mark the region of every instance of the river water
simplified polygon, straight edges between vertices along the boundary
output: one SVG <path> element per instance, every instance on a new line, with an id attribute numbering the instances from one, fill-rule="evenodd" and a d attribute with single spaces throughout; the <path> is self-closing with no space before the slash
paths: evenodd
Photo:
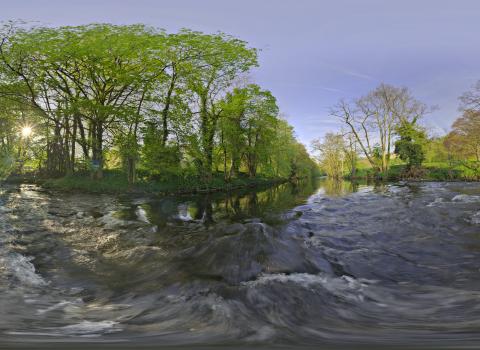
<path id="1" fill-rule="evenodd" d="M 50 192 L 32 185 L 3 185 L 0 189 L 0 346 L 55 344 L 113 344 L 117 347 L 157 345 L 290 346 L 331 346 L 346 348 L 360 346 L 441 347 L 480 346 L 480 183 L 408 183 L 366 185 L 321 180 L 293 186 L 286 184 L 268 189 L 223 194 L 175 197 L 121 196 Z"/>

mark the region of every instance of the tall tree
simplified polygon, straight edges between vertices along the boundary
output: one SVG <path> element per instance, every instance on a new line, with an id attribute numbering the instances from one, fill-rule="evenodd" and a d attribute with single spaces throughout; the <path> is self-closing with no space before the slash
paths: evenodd
<path id="1" fill-rule="evenodd" d="M 319 153 L 318 159 L 319 159 L 321 167 L 329 177 L 336 179 L 342 178 L 344 174 L 345 156 L 345 146 L 343 136 L 340 134 L 327 133 L 323 140 L 315 140 L 312 144 L 312 148 Z"/>
<path id="2" fill-rule="evenodd" d="M 223 111 L 220 103 L 238 75 L 247 71 L 252 67 L 257 65 L 257 54 L 255 49 L 248 48 L 246 42 L 237 39 L 223 34 L 198 36 L 193 44 L 204 54 L 193 61 L 192 68 L 188 77 L 188 86 L 192 94 L 192 100 L 198 119 L 198 124 L 200 139 L 198 143 L 201 153 L 198 162 L 202 171 L 207 178 L 211 177 L 212 173 L 213 157 L 215 136 L 218 128 L 218 121 Z"/>
<path id="3" fill-rule="evenodd" d="M 351 104 L 343 100 L 338 103 L 335 107 L 331 109 L 331 115 L 340 119 L 354 136 L 360 148 L 371 165 L 377 171 L 388 172 L 394 137 L 395 128 L 403 122 L 415 122 L 427 112 L 427 107 L 422 103 L 414 98 L 407 88 L 398 88 L 390 85 L 382 84 L 367 95 L 356 100 Z"/>
<path id="4" fill-rule="evenodd" d="M 480 178 L 480 111 L 470 110 L 465 110 L 462 116 L 457 119 L 452 126 L 452 131 L 447 136 L 445 140 L 445 144 L 448 149 L 455 154 L 458 161 L 473 172 L 477 178 Z"/>

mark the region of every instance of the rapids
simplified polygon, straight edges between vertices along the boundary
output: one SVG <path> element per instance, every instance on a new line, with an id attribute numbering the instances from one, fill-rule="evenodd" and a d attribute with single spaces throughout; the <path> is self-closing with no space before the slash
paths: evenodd
<path id="1" fill-rule="evenodd" d="M 0 345 L 84 343 L 132 345 L 278 345 L 299 346 L 332 345 L 346 348 L 356 345 L 451 347 L 480 345 L 480 183 L 406 183 L 367 185 L 322 180 L 295 186 L 285 184 L 273 188 L 224 194 L 172 197 L 122 196 L 51 192 L 32 185 L 1 185 L 0 190 Z"/>

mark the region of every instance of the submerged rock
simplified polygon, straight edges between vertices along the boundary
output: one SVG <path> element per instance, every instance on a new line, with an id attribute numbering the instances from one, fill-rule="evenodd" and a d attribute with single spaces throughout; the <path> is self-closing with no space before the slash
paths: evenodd
<path id="1" fill-rule="evenodd" d="M 472 216 L 471 221 L 474 224 L 480 224 L 480 211 L 478 212 Z"/>

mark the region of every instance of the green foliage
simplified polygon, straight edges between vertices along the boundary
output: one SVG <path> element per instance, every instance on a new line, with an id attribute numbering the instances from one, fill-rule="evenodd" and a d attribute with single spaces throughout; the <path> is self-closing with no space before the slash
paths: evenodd
<path id="1" fill-rule="evenodd" d="M 478 110 L 479 102 L 475 105 L 477 109 L 468 109 L 464 111 L 463 115 L 456 120 L 452 126 L 452 130 L 445 139 L 444 144 L 447 149 L 451 154 L 452 163 L 457 163 L 468 169 L 479 181 L 480 179 L 480 110 Z M 480 96 L 472 95 L 470 98 L 480 102 Z M 477 95 L 480 91 L 476 91 Z"/>
<path id="2" fill-rule="evenodd" d="M 161 179 L 166 180 L 175 176 L 182 175 L 180 164 L 180 153 L 177 145 L 164 145 L 159 131 L 152 125 L 149 125 L 144 132 L 144 144 L 142 148 L 142 168 L 145 169 L 149 177 L 157 180 Z"/>
<path id="3" fill-rule="evenodd" d="M 424 147 L 426 143 L 426 135 L 425 131 L 413 122 L 404 121 L 398 126 L 396 131 L 400 138 L 395 143 L 395 154 L 397 154 L 401 160 L 405 161 L 408 169 L 415 167 L 420 167 L 425 159 L 425 154 Z"/>
<path id="4" fill-rule="evenodd" d="M 327 133 L 323 139 L 314 141 L 312 145 L 315 151 L 319 152 L 318 158 L 320 162 L 320 165 L 328 177 L 338 179 L 343 177 L 344 175 L 346 156 L 344 139 L 342 135 L 340 134 Z"/>
<path id="5" fill-rule="evenodd" d="M 4 150 L 0 149 L 0 180 L 4 179 L 5 178 L 10 174 L 14 167 L 15 162 L 12 154 L 6 150 Z"/>
<path id="6" fill-rule="evenodd" d="M 257 65 L 257 50 L 248 46 L 246 42 L 222 33 L 210 35 L 188 30 L 173 34 L 142 25 L 126 25 L 94 24 L 81 26 L 49 27 L 27 27 L 8 24 L 3 28 L 0 49 L 0 140 L 48 176 L 70 174 L 87 169 L 96 180 L 102 179 L 104 169 L 121 167 L 130 185 L 137 181 L 138 176 L 167 182 L 174 178 L 201 180 L 208 184 L 216 175 L 215 171 L 223 167 L 223 178 L 231 182 L 246 172 L 252 179 L 258 175 L 279 176 L 309 176 L 313 165 L 306 152 L 294 138 L 293 130 L 280 119 L 278 107 L 272 94 L 254 84 L 242 86 L 236 82 Z M 22 123 L 34 125 L 34 135 L 26 143 L 14 135 L 22 117 Z"/>
<path id="7" fill-rule="evenodd" d="M 197 176 L 173 177 L 166 180 L 157 181 L 153 180 L 146 181 L 141 179 L 134 185 L 129 184 L 122 171 L 116 170 L 107 170 L 101 180 L 94 180 L 89 176 L 82 174 L 69 175 L 58 179 L 50 179 L 43 182 L 43 186 L 48 188 L 67 191 L 79 191 L 103 193 L 123 193 L 127 191 L 131 192 L 140 193 L 174 194 L 204 192 L 211 192 L 231 190 L 240 188 L 261 186 L 284 182 L 284 179 L 259 176 L 253 179 L 246 177 L 240 177 L 228 182 L 224 180 L 222 174 L 215 174 L 210 181 L 206 182 Z"/>

